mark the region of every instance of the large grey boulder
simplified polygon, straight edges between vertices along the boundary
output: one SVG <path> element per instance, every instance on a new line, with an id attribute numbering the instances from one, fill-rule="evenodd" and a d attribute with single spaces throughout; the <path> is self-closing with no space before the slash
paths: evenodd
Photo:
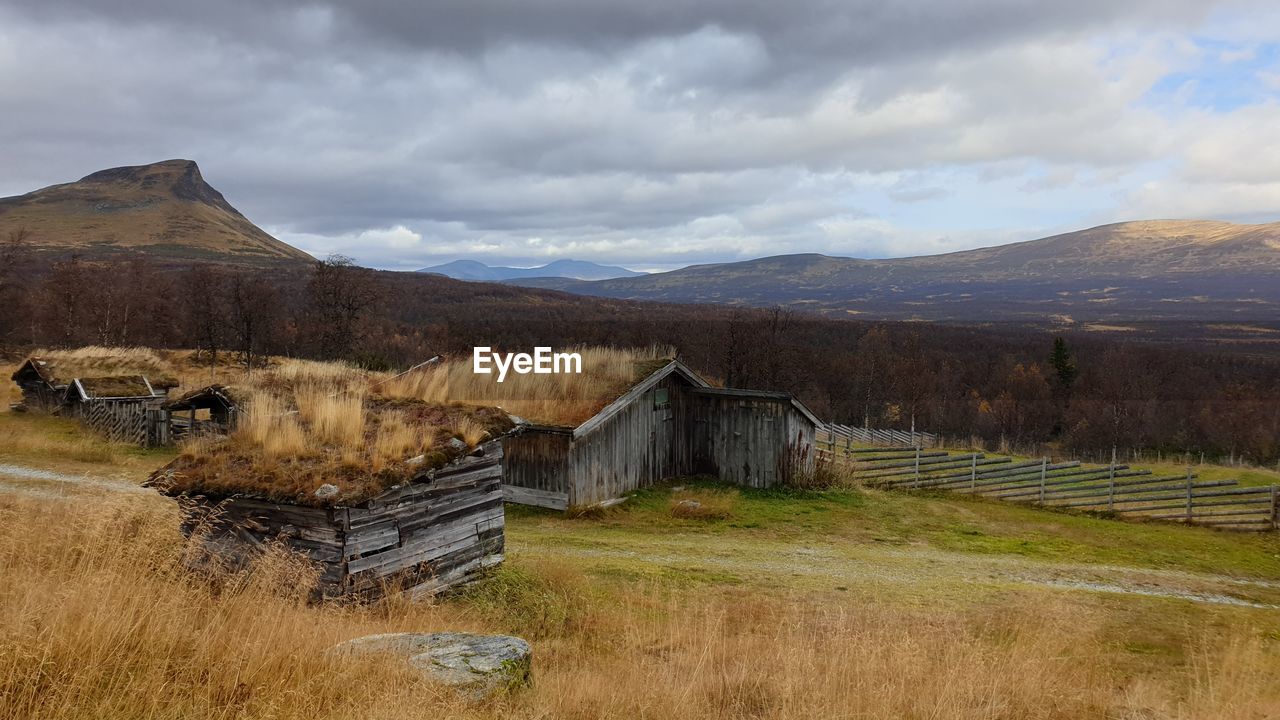
<path id="1" fill-rule="evenodd" d="M 335 651 L 346 653 L 383 653 L 405 657 L 410 665 L 434 682 L 462 690 L 476 697 L 485 697 L 499 691 L 525 686 L 530 683 L 532 655 L 530 646 L 524 639 L 511 636 L 442 632 L 438 633 L 396 633 L 367 636 L 347 641 L 335 647 Z"/>

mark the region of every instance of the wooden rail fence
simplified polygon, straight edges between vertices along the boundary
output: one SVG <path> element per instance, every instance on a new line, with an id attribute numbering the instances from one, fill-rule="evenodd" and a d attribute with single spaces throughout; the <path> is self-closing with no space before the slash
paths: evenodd
<path id="1" fill-rule="evenodd" d="M 1010 457 L 917 448 L 900 449 L 853 447 L 842 434 L 833 433 L 818 441 L 820 455 L 851 470 L 855 479 L 867 485 L 891 489 L 949 491 L 1051 507 L 1111 513 L 1123 517 L 1137 517 L 1247 531 L 1270 531 L 1280 526 L 1280 486 L 1240 486 L 1237 480 L 1203 480 L 1189 467 L 1185 475 L 1160 476 L 1147 469 L 1132 468 L 1126 465 L 1087 465 L 1074 461 L 1053 463 L 1047 458 L 1020 461 Z"/>
<path id="2" fill-rule="evenodd" d="M 830 437 L 849 447 L 856 445 L 865 445 L 895 447 L 921 447 L 926 448 L 935 447 L 938 443 L 938 435 L 922 432 L 845 426 L 837 424 L 828 424 L 819 429 Z"/>

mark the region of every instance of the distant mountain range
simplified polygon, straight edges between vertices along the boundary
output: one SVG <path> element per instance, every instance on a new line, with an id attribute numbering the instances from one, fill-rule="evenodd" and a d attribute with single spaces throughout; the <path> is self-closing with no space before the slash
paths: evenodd
<path id="1" fill-rule="evenodd" d="M 580 294 L 642 300 L 771 306 L 779 304 L 844 316 L 977 322 L 993 320 L 1052 320 L 1066 324 L 1112 320 L 1211 319 L 1272 319 L 1280 317 L 1280 224 L 1243 225 L 1214 221 L 1165 220 L 1118 223 L 1015 244 L 931 256 L 870 260 L 809 254 L 777 256 L 732 263 L 693 266 L 671 272 L 591 282 L 540 279 L 514 281 L 524 286 L 557 289 Z"/>
<path id="2" fill-rule="evenodd" d="M 1096 329 L 1163 320 L 1209 323 L 1260 323 L 1274 325 L 1280 316 L 1280 223 L 1248 225 L 1196 220 L 1161 220 L 1118 223 L 1019 243 L 932 256 L 871 260 L 809 254 L 785 255 L 732 263 L 694 266 L 654 275 L 583 261 L 561 260 L 536 268 L 491 267 L 479 262 L 463 260 L 421 270 L 463 280 L 495 282 L 620 299 L 762 306 L 782 305 L 842 317 L 982 323 L 997 321 L 1087 326 Z M 26 228 L 32 248 L 49 259 L 74 253 L 92 259 L 144 256 L 178 267 L 201 261 L 256 266 L 300 265 L 314 260 L 310 255 L 272 237 L 242 215 L 203 179 L 195 161 L 172 160 L 103 170 L 75 181 L 0 200 L 0 239 L 15 229 Z"/>
<path id="3" fill-rule="evenodd" d="M 553 278 L 588 281 L 645 276 L 646 273 L 634 271 L 619 266 L 608 266 L 586 261 L 563 259 L 539 267 L 527 268 L 492 266 L 473 260 L 461 260 L 422 269 L 417 272 L 441 274 L 456 279 L 473 281 L 498 282 L 536 278 Z"/>
<path id="4" fill-rule="evenodd" d="M 217 190 L 205 182 L 195 161 L 176 159 L 144 165 L 113 168 L 92 173 L 75 182 L 54 185 L 19 196 L 0 198 L 0 238 L 16 229 L 25 228 L 36 251 L 59 254 L 75 253 L 89 257 L 140 255 L 171 261 L 214 260 L 224 263 L 264 265 L 313 261 L 312 256 L 269 235 L 238 212 Z"/>

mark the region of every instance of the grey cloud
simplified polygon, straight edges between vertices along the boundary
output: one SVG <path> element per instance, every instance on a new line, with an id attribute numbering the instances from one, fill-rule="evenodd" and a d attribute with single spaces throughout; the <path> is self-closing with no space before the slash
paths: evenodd
<path id="1" fill-rule="evenodd" d="M 805 0 L 790 3 L 674 0 L 619 4 L 580 0 L 476 2 L 175 2 L 156 0 L 0 2 L 0 147 L 7 148 L 0 195 L 71 179 L 103 167 L 185 156 L 199 161 L 207 178 L 253 220 L 319 250 L 345 249 L 367 262 L 399 267 L 466 253 L 542 262 L 564 254 L 643 265 L 728 259 L 759 251 L 906 252 L 938 245 L 938 234 L 902 232 L 870 215 L 867 178 L 911 172 L 914 184 L 888 190 L 891 200 L 907 203 L 936 197 L 957 165 L 993 178 L 1077 167 L 1124 170 L 1166 157 L 1184 139 L 1168 118 L 1136 102 L 1159 74 L 1158 51 L 1136 44 L 1135 58 L 1113 57 L 1100 38 L 1184 32 L 1222 4 L 1188 0 L 1055 3 L 1007 0 L 884 3 Z M 391 247 L 375 232 L 401 226 L 423 238 L 411 247 Z M 1248 126 L 1261 128 L 1274 114 L 1263 112 Z"/>

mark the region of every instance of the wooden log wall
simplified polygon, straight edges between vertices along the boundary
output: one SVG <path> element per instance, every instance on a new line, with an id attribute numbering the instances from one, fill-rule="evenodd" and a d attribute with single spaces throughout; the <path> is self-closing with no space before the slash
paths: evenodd
<path id="1" fill-rule="evenodd" d="M 201 497 L 179 498 L 184 507 L 183 533 L 200 541 L 205 549 L 235 566 L 242 566 L 271 542 L 280 542 L 317 564 L 322 571 L 316 597 L 346 596 L 373 599 L 400 588 L 414 595 L 431 594 L 474 579 L 484 569 L 500 563 L 504 557 L 504 517 L 501 483 L 502 443 L 495 441 L 482 445 L 479 455 L 466 457 L 400 488 L 394 488 L 359 506 L 327 508 L 305 507 L 240 496 L 217 500 Z"/>

